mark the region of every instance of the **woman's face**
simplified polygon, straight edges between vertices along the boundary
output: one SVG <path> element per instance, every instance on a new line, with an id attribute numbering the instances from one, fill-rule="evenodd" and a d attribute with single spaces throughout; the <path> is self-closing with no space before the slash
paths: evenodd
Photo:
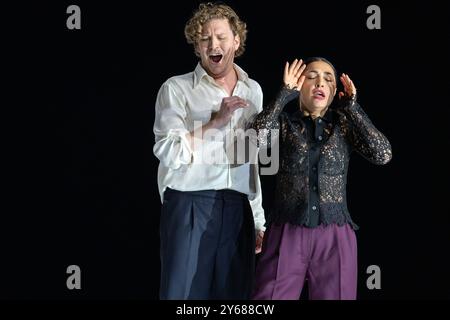
<path id="1" fill-rule="evenodd" d="M 305 80 L 300 91 L 300 100 L 302 108 L 307 110 L 310 113 L 318 114 L 328 108 L 332 101 L 336 93 L 336 83 L 334 70 L 328 63 L 321 61 L 316 61 L 307 65 L 303 75 L 305 75 Z"/>

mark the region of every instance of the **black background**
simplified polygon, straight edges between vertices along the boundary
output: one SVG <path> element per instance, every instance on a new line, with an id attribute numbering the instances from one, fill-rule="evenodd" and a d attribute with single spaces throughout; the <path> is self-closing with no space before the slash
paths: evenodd
<path id="1" fill-rule="evenodd" d="M 193 71 L 198 60 L 184 38 L 184 25 L 199 1 L 125 2 L 61 2 L 22 4 L 13 9 L 16 14 L 7 27 L 11 56 L 3 62 L 13 71 L 9 79 L 14 97 L 4 107 L 5 169 L 4 208 L 1 215 L 2 241 L 0 299 L 157 299 L 159 283 L 159 240 L 158 235 L 160 203 L 156 180 L 158 161 L 152 154 L 154 105 L 158 88 L 168 77 Z M 357 85 L 360 103 L 375 124 L 389 139 L 393 148 L 393 159 L 387 166 L 374 166 L 355 154 L 351 161 L 348 185 L 349 208 L 355 221 L 362 228 L 358 231 L 359 277 L 358 299 L 449 299 L 450 293 L 448 174 L 449 80 L 448 58 L 449 14 L 442 1 L 410 2 L 280 1 L 227 1 L 247 23 L 249 32 L 246 53 L 235 61 L 263 87 L 265 105 L 272 99 L 280 85 L 284 63 L 297 57 L 324 56 L 334 63 L 338 71 L 348 73 Z M 74 263 L 82 269 L 82 289 L 70 291 L 66 286 L 66 268 Z M 81 7 L 81 30 L 68 30 L 66 9 L 72 3 Z M 377 3 L 381 9 L 381 30 L 368 30 L 366 7 Z M 381 267 L 381 290 L 368 290 L 366 268 L 373 264 Z M 270 208 L 274 177 L 262 177 L 265 209 Z"/>

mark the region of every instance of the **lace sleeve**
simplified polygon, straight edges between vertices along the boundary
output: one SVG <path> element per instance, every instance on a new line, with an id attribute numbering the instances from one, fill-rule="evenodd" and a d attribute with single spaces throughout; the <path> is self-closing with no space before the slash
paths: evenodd
<path id="1" fill-rule="evenodd" d="M 262 112 L 258 114 L 251 126 L 251 128 L 256 131 L 257 137 L 258 146 L 264 146 L 270 149 L 271 140 L 275 138 L 274 134 L 278 135 L 280 127 L 279 117 L 285 105 L 289 102 L 298 97 L 299 93 L 297 90 L 286 88 L 288 87 L 282 87 L 277 96 L 275 100 L 271 102 L 268 106 L 264 108 Z"/>
<path id="2" fill-rule="evenodd" d="M 365 158 L 375 164 L 379 164 L 380 165 L 388 163 L 392 157 L 392 151 L 391 146 L 388 140 L 372 123 L 367 115 L 356 101 L 356 96 L 351 99 L 347 99 L 340 110 L 345 116 L 347 120 L 345 124 L 348 138 L 353 147 Z"/>

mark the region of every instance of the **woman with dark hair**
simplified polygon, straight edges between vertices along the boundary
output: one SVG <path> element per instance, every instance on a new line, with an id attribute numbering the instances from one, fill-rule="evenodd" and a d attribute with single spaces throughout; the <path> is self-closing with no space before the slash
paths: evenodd
<path id="1" fill-rule="evenodd" d="M 253 127 L 257 132 L 259 145 L 270 147 L 276 133 L 279 137 L 280 166 L 276 178 L 275 204 L 267 218 L 267 229 L 263 240 L 262 251 L 256 271 L 256 281 L 253 299 L 299 299 L 305 279 L 308 279 L 309 299 L 356 299 L 357 279 L 357 249 L 355 231 L 358 227 L 352 220 L 346 205 L 346 187 L 347 171 L 351 152 L 355 150 L 374 164 L 385 164 L 391 160 L 392 154 L 390 143 L 384 135 L 376 129 L 356 100 L 356 88 L 349 76 L 344 74 L 339 78 L 345 90 L 339 93 L 336 107 L 330 107 L 337 91 L 337 77 L 335 69 L 329 61 L 316 56 L 304 62 L 296 59 L 292 64 L 286 63 L 284 74 L 284 85 L 275 100 L 256 117 Z M 291 115 L 283 111 L 284 105 L 296 98 L 299 102 L 299 110 Z"/>

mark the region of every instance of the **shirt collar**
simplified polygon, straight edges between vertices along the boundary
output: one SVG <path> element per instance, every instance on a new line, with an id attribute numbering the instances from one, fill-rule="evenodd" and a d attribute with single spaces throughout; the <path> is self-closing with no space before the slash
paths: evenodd
<path id="1" fill-rule="evenodd" d="M 196 88 L 200 82 L 205 76 L 208 81 L 214 81 L 212 77 L 207 74 L 206 70 L 202 67 L 200 62 L 199 61 L 194 71 L 193 80 L 193 88 Z M 249 84 L 249 78 L 247 73 L 241 68 L 236 64 L 233 64 L 238 76 L 238 81 L 244 82 L 247 86 L 251 86 Z"/>
<path id="2" fill-rule="evenodd" d="M 295 121 L 305 120 L 306 118 L 310 117 L 309 113 L 301 111 L 302 110 L 298 110 L 292 115 L 292 119 Z M 334 110 L 331 108 L 329 106 L 323 117 L 319 117 L 319 119 L 321 119 L 327 123 L 331 123 L 333 119 L 333 114 Z"/>

